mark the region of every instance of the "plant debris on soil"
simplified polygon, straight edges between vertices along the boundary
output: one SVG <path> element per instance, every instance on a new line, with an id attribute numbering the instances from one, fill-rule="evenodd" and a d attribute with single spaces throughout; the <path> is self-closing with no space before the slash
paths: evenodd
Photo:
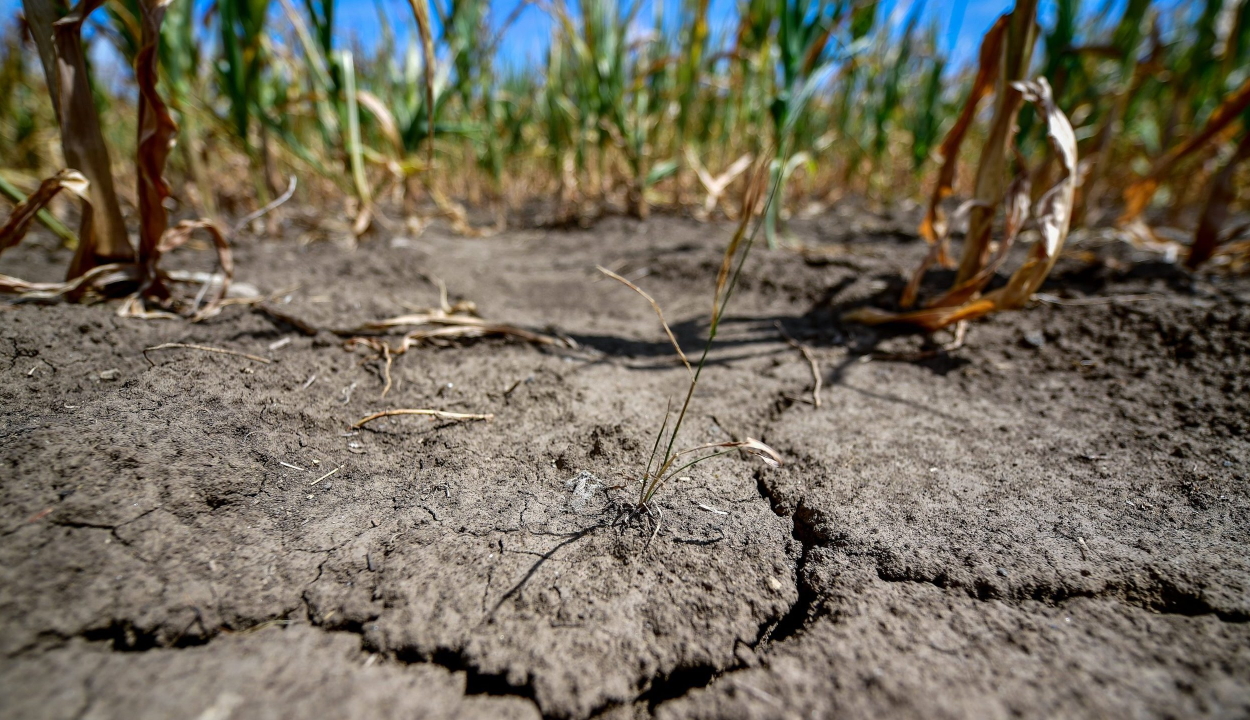
<path id="1" fill-rule="evenodd" d="M 229 304 L 203 322 L 118 318 L 115 305 L 6 305 L 0 321 L 0 717 L 401 718 L 1175 717 L 1250 716 L 1250 279 L 1189 273 L 1119 243 L 1088 252 L 1072 237 L 1037 302 L 969 324 L 964 342 L 933 349 L 900 328 L 847 325 L 838 318 L 857 307 L 890 306 L 927 252 L 914 215 L 849 208 L 790 223 L 805 252 L 760 249 L 747 266 L 704 373 L 682 442 L 693 445 L 759 438 L 786 460 L 776 469 L 735 454 L 692 468 L 654 498 L 665 518 L 656 535 L 614 523 L 669 397 L 684 391 L 690 375 L 649 308 L 595 268 L 600 265 L 647 289 L 686 348 L 706 335 L 707 302 L 728 229 L 670 218 L 602 221 L 590 231 L 517 231 L 467 241 L 432 227 L 417 239 L 347 248 L 244 238 L 235 249 L 236 283 L 264 293 L 299 287 L 263 303 Z M 492 319 L 436 345 L 372 335 L 374 353 L 351 352 L 337 331 L 461 302 Z M 58 279 L 69 258 L 42 230 L 4 256 L 0 272 L 37 281 Z M 929 292 L 951 282 L 936 271 Z"/>

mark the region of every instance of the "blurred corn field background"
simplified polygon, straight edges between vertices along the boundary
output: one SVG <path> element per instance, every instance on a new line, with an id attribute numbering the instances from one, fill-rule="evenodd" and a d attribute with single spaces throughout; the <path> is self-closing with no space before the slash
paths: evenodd
<path id="1" fill-rule="evenodd" d="M 410 0 L 401 15 L 381 0 L 174 0 L 165 4 L 158 51 L 158 87 L 178 128 L 165 172 L 172 193 L 164 204 L 176 213 L 237 219 L 275 199 L 297 176 L 297 203 L 346 222 L 355 236 L 446 218 L 459 233 L 480 234 L 514 223 L 566 223 L 613 212 L 641 216 L 657 211 L 736 217 L 753 160 L 784 148 L 772 170 L 782 187 L 767 235 L 775 243 L 786 215 L 825 207 L 851 192 L 884 203 L 923 202 L 939 163 L 938 148 L 967 100 L 976 70 L 976 47 L 948 47 L 963 13 L 960 7 L 888 4 L 862 0 L 740 0 L 713 19 L 707 0 L 536 0 L 509 4 L 507 13 L 488 0 Z M 1222 226 L 1246 205 L 1244 160 L 1250 153 L 1250 0 L 1200 0 L 1193 2 L 1054 0 L 1038 8 L 1029 74 L 1048 78 L 1058 107 L 1073 121 L 1082 161 L 1074 222 L 1171 225 L 1215 223 L 1210 242 L 1227 244 L 1240 229 Z M 37 4 L 62 17 L 73 10 L 64 0 L 33 0 L 0 21 L 0 190 L 13 203 L 34 192 L 40 181 L 67 166 L 28 11 Z M 92 89 L 123 215 L 133 218 L 141 205 L 132 184 L 140 92 L 131 71 L 140 52 L 145 0 L 107 0 L 85 20 L 83 42 L 122 59 L 108 76 L 92 67 Z M 520 63 L 499 61 L 516 21 L 528 13 L 548 18 L 543 54 Z M 1052 173 L 1044 121 L 1025 107 L 1016 144 L 1040 176 Z M 953 186 L 956 196 L 970 194 L 975 160 L 988 133 L 984 121 L 972 124 Z M 338 18 L 347 3 L 376 9 L 376 36 L 367 44 Z M 40 215 L 44 224 L 72 243 L 65 202 Z"/>

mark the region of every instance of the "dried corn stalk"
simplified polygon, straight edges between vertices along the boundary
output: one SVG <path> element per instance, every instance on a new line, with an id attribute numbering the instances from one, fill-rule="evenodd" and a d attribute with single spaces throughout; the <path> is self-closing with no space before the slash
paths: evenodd
<path id="1" fill-rule="evenodd" d="M 1221 231 L 1228 217 L 1230 206 L 1235 197 L 1234 178 L 1238 166 L 1250 157 L 1250 128 L 1243 130 L 1243 135 L 1233 155 L 1213 178 L 1194 239 L 1185 262 L 1190 269 L 1195 269 L 1211 258 L 1222 242 Z"/>
<path id="2" fill-rule="evenodd" d="M 423 69 L 426 101 L 428 130 L 427 141 L 427 167 L 433 167 L 433 145 L 436 125 L 435 108 L 434 76 L 436 59 L 431 26 L 429 0 L 408 0 L 416 22 L 423 55 Z"/>
<path id="3" fill-rule="evenodd" d="M 82 240 L 95 239 L 80 246 L 67 276 L 71 279 L 101 262 L 131 260 L 133 255 L 114 186 L 108 149 L 103 139 L 87 69 L 82 37 L 83 26 L 89 14 L 102 5 L 104 0 L 82 0 L 67 13 L 65 0 L 24 0 L 24 11 L 41 58 L 60 128 L 62 150 L 67 166 L 80 172 L 89 181 L 88 192 L 91 200 L 84 208 L 79 235 Z"/>
<path id="4" fill-rule="evenodd" d="M 1250 107 L 1250 77 L 1239 88 L 1223 100 L 1218 108 L 1212 113 L 1202 131 L 1190 137 L 1175 146 L 1164 155 L 1155 161 L 1146 176 L 1135 182 L 1124 191 L 1125 210 L 1116 223 L 1123 227 L 1133 223 L 1149 204 L 1164 179 L 1179 162 L 1221 134 Z"/>
<path id="5" fill-rule="evenodd" d="M 1035 19 L 1037 0 L 1019 0 L 1008 21 L 997 85 L 996 101 L 988 135 L 979 161 L 973 198 L 986 204 L 972 209 L 956 278 L 957 283 L 966 282 L 985 267 L 988 257 L 994 211 L 999 203 L 1002 181 L 1006 175 L 1008 147 L 1016 130 L 1016 119 L 1024 98 L 1016 85 L 1026 77 L 1036 31 Z"/>
<path id="6" fill-rule="evenodd" d="M 1077 181 L 1077 153 L 1076 138 L 1069 120 L 1055 105 L 1049 84 L 1043 77 L 1028 83 L 1014 83 L 1012 87 L 1024 99 L 1037 105 L 1047 124 L 1049 140 L 1060 161 L 1062 174 L 1058 182 L 1043 194 L 1031 210 L 1041 237 L 1033 247 L 1024 264 L 1013 273 L 1006 286 L 977 298 L 976 294 L 989 280 L 1005 258 L 1007 247 L 1029 215 L 1027 180 L 1018 179 L 1013 185 L 1008 200 L 1008 225 L 1003 242 L 993 260 L 982 263 L 967 280 L 958 281 L 953 289 L 923 310 L 895 313 L 869 308 L 858 309 L 843 316 L 844 320 L 869 324 L 896 322 L 918 325 L 928 331 L 934 331 L 960 321 L 972 319 L 1000 310 L 1022 307 L 1048 275 L 1061 250 L 1070 226 Z M 1028 172 L 1021 172 L 1022 178 L 1028 178 Z"/>
<path id="7" fill-rule="evenodd" d="M 959 116 L 941 145 L 939 152 L 943 160 L 926 215 L 919 228 L 919 233 L 927 242 L 940 248 L 937 260 L 944 266 L 951 266 L 944 239 L 947 234 L 946 220 L 941 209 L 941 203 L 952 194 L 959 150 L 967 133 L 973 122 L 982 99 L 989 95 L 997 78 L 1001 57 L 1003 40 L 1010 14 L 1005 14 L 998 19 L 984 37 L 979 54 L 979 68 L 967 101 Z"/>
<path id="8" fill-rule="evenodd" d="M 923 276 L 934 263 L 950 268 L 955 265 L 949 254 L 949 225 L 941 210 L 941 203 L 952 194 L 960 149 L 983 99 L 997 87 L 1000 100 L 995 110 L 995 128 L 1010 128 L 1014 123 L 1020 99 L 1013 95 L 1008 104 L 1003 90 L 1010 87 L 999 81 L 1006 53 L 1031 52 L 1031 37 L 1025 36 L 1026 43 L 1004 46 L 1011 33 L 1016 32 L 1014 17 L 1026 18 L 1032 23 L 1032 8 L 1019 8 L 1014 12 L 1001 15 L 984 37 L 979 55 L 979 69 L 968 98 L 958 118 L 943 142 L 940 150 L 943 160 L 926 215 L 919 228 L 920 235 L 933 247 L 914 272 L 900 299 L 903 309 L 914 305 Z M 978 237 L 985 238 L 989 228 L 987 218 L 993 218 L 993 186 L 1002 175 L 1003 167 L 1002 153 L 1006 146 L 1006 138 L 1001 129 L 992 133 L 978 170 L 976 199 L 960 207 L 978 221 L 970 224 L 964 259 L 972 257 L 967 248 L 974 245 L 974 227 Z M 1011 65 L 1017 73 L 1023 73 L 1027 60 L 1021 66 L 1018 62 Z M 961 271 L 960 282 L 970 280 Z M 976 255 L 983 265 L 984 261 L 978 249 Z"/>
<path id="9" fill-rule="evenodd" d="M 157 91 L 157 50 L 159 43 L 159 30 L 166 8 L 171 0 L 141 0 L 139 4 L 142 44 L 135 61 L 135 73 L 140 95 L 138 111 L 138 135 L 136 156 L 139 216 L 139 262 L 146 265 L 149 279 L 154 281 L 157 275 L 155 262 L 159 256 L 157 249 L 169 222 L 163 202 L 172 194 L 162 174 L 177 132 L 177 127 Z"/>
<path id="10" fill-rule="evenodd" d="M 43 181 L 35 192 L 15 206 L 8 220 L 0 229 L 0 252 L 18 244 L 25 235 L 36 216 L 61 190 L 68 190 L 82 200 L 85 207 L 90 205 L 89 192 L 89 184 L 86 178 L 76 170 L 67 169 L 61 171 L 56 175 Z M 89 234 L 82 245 L 90 245 Z"/>

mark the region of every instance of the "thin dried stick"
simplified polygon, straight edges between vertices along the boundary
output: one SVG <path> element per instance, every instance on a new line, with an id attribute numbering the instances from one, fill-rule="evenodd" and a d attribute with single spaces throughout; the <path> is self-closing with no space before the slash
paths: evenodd
<path id="1" fill-rule="evenodd" d="M 391 369 L 392 359 L 389 344 L 382 342 L 381 344 L 382 354 L 385 362 L 383 372 L 384 370 L 385 384 L 380 396 L 385 397 L 389 391 L 392 385 Z"/>
<path id="2" fill-rule="evenodd" d="M 191 349 L 214 353 L 223 354 L 241 357 L 264 364 L 270 364 L 271 360 L 266 358 L 237 351 L 226 349 L 194 344 L 174 343 L 166 343 L 143 349 L 144 358 L 148 360 L 149 364 L 155 366 L 146 354 L 151 351 L 171 349 Z"/>
<path id="3" fill-rule="evenodd" d="M 326 473 L 320 477 L 308 484 L 315 485 L 333 475 L 343 468 L 343 464 Z"/>
<path id="4" fill-rule="evenodd" d="M 404 415 L 421 415 L 439 419 L 458 420 L 490 420 L 494 419 L 494 414 L 476 414 L 460 413 L 429 409 L 393 409 L 372 414 L 363 418 L 352 425 L 351 428 L 359 428 L 374 420 L 386 417 Z"/>
<path id="5" fill-rule="evenodd" d="M 801 344 L 787 333 L 780 322 L 773 323 L 782 337 L 788 345 L 800 351 L 809 364 L 813 380 L 812 399 L 813 405 L 817 408 L 821 407 L 820 391 L 823 383 L 818 364 L 811 351 L 807 346 Z"/>
<path id="6" fill-rule="evenodd" d="M 278 299 L 291 294 L 300 289 L 300 285 L 296 284 L 275 292 L 255 297 L 241 297 L 225 298 L 218 304 L 223 307 L 231 305 L 237 305 L 252 306 L 267 302 L 271 302 Z"/>
<path id="7" fill-rule="evenodd" d="M 1033 299 L 1045 303 L 1060 306 L 1075 306 L 1073 307 L 1099 305 L 1120 302 L 1129 302 L 1153 299 L 1160 296 L 1156 294 L 1127 294 L 1066 300 L 1053 295 L 1042 293 L 1035 293 Z"/>
<path id="8" fill-rule="evenodd" d="M 688 371 L 693 375 L 693 369 L 687 357 L 681 348 L 674 334 L 666 321 L 659 305 L 651 296 L 629 280 L 622 276 L 601 266 L 596 266 L 600 272 L 632 289 L 650 303 L 657 315 L 672 345 Z"/>

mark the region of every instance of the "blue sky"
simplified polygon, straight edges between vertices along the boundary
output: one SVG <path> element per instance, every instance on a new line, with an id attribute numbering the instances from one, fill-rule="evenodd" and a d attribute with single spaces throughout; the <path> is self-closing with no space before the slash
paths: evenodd
<path id="1" fill-rule="evenodd" d="M 974 58 L 980 39 L 997 17 L 1014 6 L 1014 0 L 973 0 L 969 2 L 952 2 L 940 0 L 928 0 L 923 9 L 924 23 L 937 19 L 944 49 L 953 49 L 956 61 Z M 382 7 L 401 40 L 412 28 L 411 11 L 406 0 L 339 0 L 337 24 L 343 32 L 357 34 L 366 44 L 376 38 L 378 31 L 378 3 Z M 538 7 L 530 7 L 524 10 L 506 34 L 500 48 L 500 62 L 515 67 L 531 66 L 544 55 L 551 30 L 551 19 Z M 708 6 L 712 36 L 728 31 L 736 21 L 737 0 L 711 0 Z M 892 14 L 900 23 L 915 0 L 884 0 L 880 11 L 883 17 Z M 521 0 L 493 0 L 491 15 L 496 26 L 510 15 Z M 651 0 L 644 0 L 638 17 L 650 19 L 653 15 Z M 665 2 L 668 12 L 676 12 L 678 5 L 676 1 Z M 0 0 L 0 3 L 12 3 L 16 0 Z"/>
<path id="2" fill-rule="evenodd" d="M 937 21 L 943 50 L 959 65 L 975 59 L 980 38 L 998 16 L 1012 7 L 1014 0 L 972 0 L 968 2 L 951 2 L 947 0 L 883 0 L 879 13 L 901 24 L 915 2 L 925 2 L 922 8 L 922 25 Z M 368 48 L 380 37 L 380 10 L 402 45 L 414 29 L 408 0 L 338 0 L 336 23 L 338 34 L 344 41 L 353 36 Z M 499 64 L 517 69 L 536 67 L 545 50 L 551 31 L 551 19 L 540 9 L 532 6 L 523 10 L 504 36 L 499 49 Z M 728 32 L 735 22 L 737 0 L 711 0 L 709 14 L 713 36 Z M 497 28 L 522 0 L 493 0 L 491 8 L 492 22 Z M 20 0 L 0 0 L 0 20 L 6 24 L 20 10 Z M 1090 13 L 1100 10 L 1109 2 L 1115 16 L 1125 0 L 1085 0 L 1085 12 Z M 1040 13 L 1044 24 L 1053 14 L 1053 0 L 1042 0 Z M 651 18 L 651 0 L 644 0 L 640 17 Z M 108 62 L 107 48 L 95 48 L 98 61 Z M 665 4 L 675 12 L 678 3 L 671 0 Z M 280 4 L 273 2 L 274 12 L 281 16 Z M 199 5 L 208 5 L 204 0 L 194 0 Z"/>

